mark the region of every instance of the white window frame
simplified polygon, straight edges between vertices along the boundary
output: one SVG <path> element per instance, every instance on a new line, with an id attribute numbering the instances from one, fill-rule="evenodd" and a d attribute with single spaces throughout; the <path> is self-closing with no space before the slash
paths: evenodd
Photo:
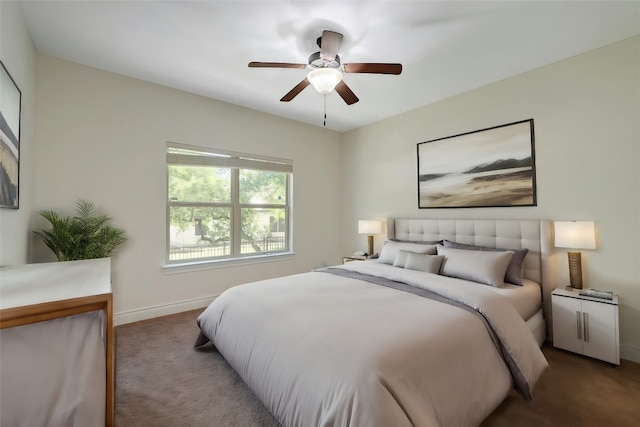
<path id="1" fill-rule="evenodd" d="M 166 236 L 165 267 L 194 267 L 205 268 L 217 266 L 238 265 L 249 263 L 270 261 L 285 258 L 290 258 L 293 254 L 292 186 L 293 174 L 293 164 L 292 160 L 189 145 L 172 142 L 166 142 L 166 183 L 165 187 L 166 213 L 166 221 L 165 230 Z M 170 210 L 172 206 L 221 207 L 229 207 L 231 214 L 230 229 L 231 237 L 231 255 L 187 260 L 170 260 Z M 189 165 L 231 168 L 231 199 L 229 203 L 209 202 L 191 202 L 171 201 L 168 194 L 169 186 L 169 165 Z M 285 209 L 286 249 L 282 251 L 268 252 L 257 254 L 241 254 L 241 213 L 243 208 Z M 239 176 L 242 169 L 248 169 L 281 172 L 286 172 L 286 199 L 284 204 L 252 204 L 240 203 Z M 175 151 L 186 150 L 188 154 Z"/>

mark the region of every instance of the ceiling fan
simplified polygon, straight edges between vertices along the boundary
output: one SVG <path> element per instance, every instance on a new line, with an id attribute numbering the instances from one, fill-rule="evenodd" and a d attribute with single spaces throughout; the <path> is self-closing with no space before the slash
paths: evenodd
<path id="1" fill-rule="evenodd" d="M 357 63 L 341 64 L 341 57 L 337 54 L 344 35 L 333 31 L 324 30 L 321 37 L 316 40 L 320 50 L 309 56 L 308 64 L 269 62 L 250 62 L 247 66 L 258 68 L 278 68 L 311 69 L 306 78 L 299 83 L 290 91 L 279 100 L 283 102 L 289 102 L 310 84 L 321 94 L 326 94 L 335 89 L 336 91 L 348 105 L 358 102 L 358 98 L 342 79 L 342 73 L 363 73 L 400 75 L 403 65 L 394 63 Z"/>

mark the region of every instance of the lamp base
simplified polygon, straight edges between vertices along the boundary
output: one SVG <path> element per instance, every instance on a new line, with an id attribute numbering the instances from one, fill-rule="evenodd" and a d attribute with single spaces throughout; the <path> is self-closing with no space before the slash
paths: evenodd
<path id="1" fill-rule="evenodd" d="M 374 236 L 373 235 L 369 235 L 368 238 L 368 251 L 367 255 L 370 256 L 374 255 L 373 254 L 374 246 L 373 240 Z"/>
<path id="2" fill-rule="evenodd" d="M 581 252 L 573 252 L 569 251 L 568 254 L 569 267 L 570 279 L 570 283 L 572 288 L 581 289 L 583 288 L 582 275 L 581 256 Z"/>

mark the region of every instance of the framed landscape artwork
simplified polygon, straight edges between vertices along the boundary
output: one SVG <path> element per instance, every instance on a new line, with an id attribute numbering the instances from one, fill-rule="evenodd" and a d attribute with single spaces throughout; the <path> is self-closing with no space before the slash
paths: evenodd
<path id="1" fill-rule="evenodd" d="M 530 119 L 425 142 L 417 144 L 418 168 L 418 200 L 419 208 L 454 208 L 532 206 L 537 206 L 536 189 L 534 139 L 534 119 Z"/>
<path id="2" fill-rule="evenodd" d="M 20 125 L 21 105 L 21 92 L 2 62 L 0 61 L 0 172 L 0 207 L 18 209 L 19 202 Z"/>

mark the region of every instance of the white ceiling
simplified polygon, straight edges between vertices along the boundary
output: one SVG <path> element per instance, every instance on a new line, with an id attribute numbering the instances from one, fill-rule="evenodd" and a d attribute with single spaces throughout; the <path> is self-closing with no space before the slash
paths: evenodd
<path id="1" fill-rule="evenodd" d="M 339 54 L 344 62 L 398 62 L 403 64 L 402 75 L 345 74 L 344 79 L 361 101 L 348 107 L 335 92 L 326 95 L 327 129 L 346 131 L 599 47 L 640 34 L 640 1 L 343 1 L 304 1 L 282 0 L 251 1 L 21 1 L 22 10 L 38 52 L 319 126 L 323 126 L 323 97 L 310 86 L 288 104 L 278 100 L 306 76 L 306 69 L 248 69 L 249 61 L 264 61 L 306 63 L 309 55 L 318 50 L 315 41 L 324 29 L 341 32 L 344 38 Z"/>

